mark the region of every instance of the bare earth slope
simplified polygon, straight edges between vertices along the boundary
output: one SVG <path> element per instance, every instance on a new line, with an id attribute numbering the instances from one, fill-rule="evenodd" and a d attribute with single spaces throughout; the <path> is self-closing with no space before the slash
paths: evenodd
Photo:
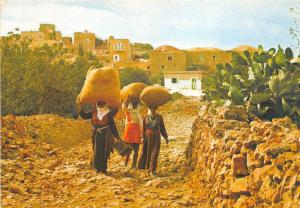
<path id="1" fill-rule="evenodd" d="M 116 153 L 112 154 L 109 164 L 110 175 L 96 174 L 90 165 L 90 161 L 92 153 L 90 135 L 90 124 L 84 121 L 66 119 L 51 115 L 47 115 L 40 117 L 14 118 L 6 117 L 2 118 L 2 157 L 1 161 L 2 171 L 1 175 L 2 185 L 2 207 L 136 207 L 206 207 L 196 200 L 187 184 L 187 169 L 185 165 L 185 149 L 189 139 L 192 125 L 198 113 L 198 105 L 196 100 L 182 99 L 170 103 L 158 110 L 163 116 L 171 141 L 167 146 L 162 139 L 161 153 L 159 158 L 158 177 L 150 178 L 146 172 L 141 170 L 131 170 L 123 165 L 123 158 Z M 43 123 L 44 120 L 53 120 L 49 123 Z M 41 141 L 56 143 L 51 145 Z"/>

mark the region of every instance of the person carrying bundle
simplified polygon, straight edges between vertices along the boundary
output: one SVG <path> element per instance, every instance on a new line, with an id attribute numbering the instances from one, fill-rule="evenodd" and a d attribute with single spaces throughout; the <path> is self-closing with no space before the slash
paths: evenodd
<path id="1" fill-rule="evenodd" d="M 138 158 L 139 146 L 141 142 L 142 130 L 142 120 L 139 109 L 139 104 L 137 100 L 133 100 L 131 95 L 129 95 L 126 100 L 122 103 L 122 109 L 126 116 L 126 121 L 124 135 L 124 141 L 131 146 L 134 152 L 132 162 L 131 168 L 136 168 L 137 160 Z M 125 166 L 129 165 L 128 164 L 131 152 L 125 156 Z"/>
<path id="2" fill-rule="evenodd" d="M 170 100 L 171 96 L 167 89 L 160 86 L 147 86 L 143 91 L 140 96 L 140 101 L 148 107 L 148 111 L 147 115 L 143 118 L 143 130 L 142 134 L 143 138 L 143 145 L 142 154 L 139 160 L 139 164 L 138 165 L 140 169 L 145 169 L 145 168 L 149 170 L 151 176 L 156 176 L 156 171 L 160 149 L 161 141 L 161 135 L 163 136 L 167 144 L 169 143 L 168 137 L 162 116 L 156 112 L 157 106 L 163 105 Z"/>
<path id="3" fill-rule="evenodd" d="M 117 108 L 109 109 L 104 101 L 97 102 L 95 110 L 89 112 L 85 112 L 82 108 L 78 114 L 84 119 L 91 119 L 93 131 L 92 134 L 93 160 L 93 166 L 96 170 L 97 173 L 101 172 L 102 173 L 107 174 L 107 162 L 110 155 L 113 149 L 114 137 L 120 140 L 120 136 L 113 117 L 117 113 Z"/>
<path id="4" fill-rule="evenodd" d="M 161 135 L 163 136 L 167 144 L 169 143 L 168 136 L 165 127 L 163 119 L 161 115 L 156 113 L 156 111 L 157 107 L 148 107 L 148 113 L 145 117 L 143 121 L 143 137 L 146 142 L 144 142 L 143 149 L 143 154 L 141 158 L 144 158 L 144 165 L 148 170 L 149 171 L 151 176 L 155 176 L 156 175 L 156 171 L 160 149 L 161 141 Z M 142 164 L 139 165 L 143 166 Z"/>
<path id="5" fill-rule="evenodd" d="M 130 146 L 120 139 L 119 133 L 113 118 L 121 104 L 119 71 L 111 66 L 107 66 L 102 68 L 96 68 L 92 67 L 88 70 L 85 81 L 80 93 L 75 102 L 80 106 L 86 104 L 90 104 L 96 107 L 93 111 L 87 113 L 82 110 L 80 112 L 81 117 L 85 119 L 92 119 L 93 134 L 92 137 L 93 144 L 94 158 L 93 165 L 97 172 L 107 173 L 107 161 L 112 150 L 115 149 L 121 156 L 125 156 L 131 151 Z M 115 139 L 112 139 L 114 135 Z"/>

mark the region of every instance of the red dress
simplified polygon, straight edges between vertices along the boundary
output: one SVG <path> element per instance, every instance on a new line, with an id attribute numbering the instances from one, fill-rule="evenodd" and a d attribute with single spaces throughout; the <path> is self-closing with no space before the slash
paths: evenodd
<path id="1" fill-rule="evenodd" d="M 135 111 L 129 112 L 130 111 L 126 112 L 126 124 L 124 134 L 124 141 L 127 143 L 136 144 L 140 144 L 141 142 L 141 136 L 142 134 L 141 127 L 139 119 L 139 115 L 135 115 L 139 113 L 137 112 L 133 112 Z"/>

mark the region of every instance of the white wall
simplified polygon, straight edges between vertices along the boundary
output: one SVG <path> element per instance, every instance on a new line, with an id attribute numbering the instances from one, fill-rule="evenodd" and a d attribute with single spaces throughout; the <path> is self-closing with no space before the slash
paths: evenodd
<path id="1" fill-rule="evenodd" d="M 188 79 L 178 79 L 177 77 L 177 83 L 172 83 L 172 78 L 164 78 L 164 86 L 172 92 L 178 92 L 184 95 L 189 96 L 198 96 L 203 95 L 201 88 L 201 80 L 197 78 L 196 79 L 196 89 L 194 90 L 192 90 L 192 78 Z M 175 75 L 174 78 L 176 78 Z"/>

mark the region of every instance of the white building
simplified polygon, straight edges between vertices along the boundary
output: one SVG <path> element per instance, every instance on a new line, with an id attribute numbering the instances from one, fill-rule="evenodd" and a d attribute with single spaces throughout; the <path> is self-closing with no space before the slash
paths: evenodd
<path id="1" fill-rule="evenodd" d="M 170 93 L 177 92 L 178 92 L 186 96 L 199 96 L 203 95 L 201 85 L 201 81 L 202 77 L 206 75 L 208 73 L 197 71 L 165 71 L 164 74 L 164 86 L 172 92 Z"/>

